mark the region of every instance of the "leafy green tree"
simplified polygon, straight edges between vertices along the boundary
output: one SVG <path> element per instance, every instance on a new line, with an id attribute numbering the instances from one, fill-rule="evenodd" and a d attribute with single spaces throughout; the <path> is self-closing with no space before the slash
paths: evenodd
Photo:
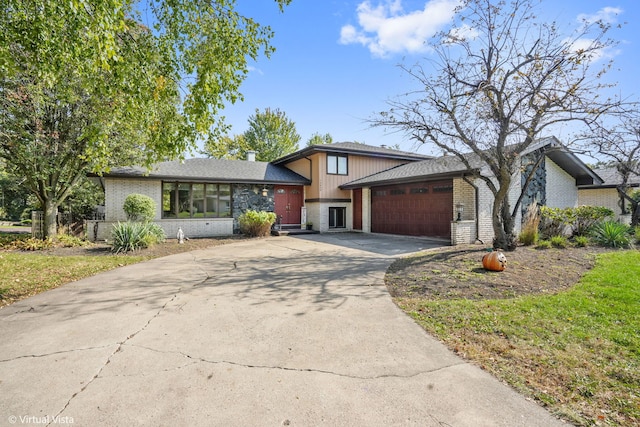
<path id="1" fill-rule="evenodd" d="M 215 143 L 208 141 L 205 145 L 202 154 L 206 155 L 213 158 L 235 160 L 246 159 L 246 153 L 248 150 L 244 137 L 241 133 L 240 135 L 234 135 L 233 137 L 225 136 L 218 138 Z"/>
<path id="2" fill-rule="evenodd" d="M 243 134 L 246 145 L 243 151 L 250 149 L 256 152 L 256 160 L 263 161 L 271 161 L 297 150 L 300 137 L 296 130 L 295 123 L 286 117 L 286 114 L 278 109 L 274 110 L 267 108 L 263 113 L 256 109 L 256 113 L 249 118 L 249 129 Z"/>
<path id="3" fill-rule="evenodd" d="M 0 5 L 0 157 L 7 159 L 11 174 L 26 177 L 25 184 L 38 198 L 45 211 L 45 236 L 55 235 L 55 218 L 57 210 L 87 170 L 104 171 L 112 165 L 147 164 L 175 157 L 194 147 L 196 141 L 226 132 L 227 127 L 219 113 L 225 104 L 243 98 L 238 88 L 248 73 L 248 63 L 263 54 L 268 58 L 273 51 L 271 29 L 237 13 L 234 1 L 152 0 L 140 3 L 129 0 L 98 0 L 93 2 L 46 0 L 29 1 L 7 0 Z M 141 7 L 147 8 L 155 23 L 152 29 L 140 25 Z M 291 0 L 275 0 L 281 10 Z"/>
<path id="4" fill-rule="evenodd" d="M 232 137 L 225 137 L 209 140 L 204 146 L 204 154 L 216 158 L 239 159 L 245 159 L 249 151 L 255 151 L 257 161 L 271 161 L 298 150 L 298 144 L 301 138 L 296 130 L 295 123 L 286 117 L 285 113 L 277 109 L 273 110 L 268 108 L 263 112 L 257 111 L 248 119 L 249 127 L 243 134 Z"/>
<path id="5" fill-rule="evenodd" d="M 524 192 L 544 156 L 541 151 L 532 156 L 522 193 L 515 201 L 509 199 L 509 193 L 514 179 L 520 180 L 521 157 L 534 143 L 557 125 L 564 123 L 590 123 L 618 103 L 602 96 L 603 90 L 610 86 L 599 80 L 612 64 L 606 58 L 609 49 L 617 44 L 606 36 L 611 28 L 610 20 L 586 18 L 570 35 L 560 30 L 568 27 L 554 22 L 540 22 L 534 8 L 539 1 L 525 0 L 502 1 L 492 0 L 463 0 L 457 10 L 456 20 L 449 29 L 435 36 L 429 43 L 434 54 L 427 65 L 420 64 L 402 69 L 416 80 L 418 89 L 389 102 L 390 109 L 371 121 L 374 126 L 388 127 L 404 133 L 419 144 L 428 144 L 459 159 L 470 170 L 478 170 L 477 177 L 485 183 L 493 195 L 492 220 L 495 247 L 514 250 L 517 239 L 514 232 L 515 222 Z"/>
<path id="6" fill-rule="evenodd" d="M 331 135 L 328 133 L 321 135 L 317 132 L 311 136 L 307 142 L 307 147 L 314 145 L 330 144 L 333 143 L 333 139 Z"/>

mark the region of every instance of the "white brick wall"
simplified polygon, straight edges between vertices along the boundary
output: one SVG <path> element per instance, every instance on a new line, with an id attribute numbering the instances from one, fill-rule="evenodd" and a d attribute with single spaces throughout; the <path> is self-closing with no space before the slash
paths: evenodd
<path id="1" fill-rule="evenodd" d="M 175 219 L 155 220 L 154 223 L 158 224 L 164 231 L 167 239 L 176 239 L 178 228 L 182 228 L 185 236 L 191 238 L 205 237 L 228 236 L 233 234 L 233 219 L 229 218 L 210 218 L 206 219 Z M 97 221 L 91 220 L 87 222 L 87 236 L 90 241 L 102 241 L 111 239 L 111 231 L 113 227 L 118 221 Z M 95 226 L 96 222 L 98 226 L 96 230 Z"/>
<path id="2" fill-rule="evenodd" d="M 613 210 L 616 215 L 621 215 L 621 209 L 619 205 L 619 196 L 617 190 L 614 188 L 605 188 L 601 189 L 582 189 L 578 190 L 578 205 L 597 206 L 603 206 Z"/>
<path id="3" fill-rule="evenodd" d="M 547 157 L 546 161 L 546 205 L 550 207 L 562 208 L 578 206 L 578 190 L 576 184 L 575 179 Z"/>
<path id="4" fill-rule="evenodd" d="M 129 194 L 142 194 L 151 197 L 154 201 L 156 205 L 156 211 L 155 220 L 161 219 L 161 209 L 162 205 L 161 194 L 161 181 L 157 180 L 131 179 L 107 179 L 105 181 L 105 221 L 126 221 L 127 217 L 123 209 L 123 205 L 126 198 Z"/>

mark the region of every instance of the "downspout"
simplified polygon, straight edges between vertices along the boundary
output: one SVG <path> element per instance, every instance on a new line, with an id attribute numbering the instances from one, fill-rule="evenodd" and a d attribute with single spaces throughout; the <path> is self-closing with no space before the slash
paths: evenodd
<path id="1" fill-rule="evenodd" d="M 479 241 L 482 245 L 486 244 L 479 238 L 479 188 L 464 175 L 462 177 L 463 180 L 474 188 L 475 212 L 475 241 Z"/>

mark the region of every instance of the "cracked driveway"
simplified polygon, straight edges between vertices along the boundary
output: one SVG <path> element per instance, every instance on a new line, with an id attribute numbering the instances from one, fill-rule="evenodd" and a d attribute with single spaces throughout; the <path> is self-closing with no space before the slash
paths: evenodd
<path id="1" fill-rule="evenodd" d="M 546 411 L 522 397 L 480 369 L 459 359 L 397 309 L 384 287 L 383 276 L 394 257 L 433 247 L 435 243 L 420 239 L 356 234 L 336 234 L 250 240 L 158 259 L 103 273 L 24 300 L 0 310 L 0 425 L 71 424 L 75 426 L 171 425 L 278 426 L 352 425 L 357 426 L 417 425 L 422 426 L 542 426 L 563 425 Z"/>

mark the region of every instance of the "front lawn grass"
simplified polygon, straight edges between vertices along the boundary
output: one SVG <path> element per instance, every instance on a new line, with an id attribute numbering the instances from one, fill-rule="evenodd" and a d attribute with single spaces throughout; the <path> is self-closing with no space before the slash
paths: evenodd
<path id="1" fill-rule="evenodd" d="M 505 300 L 429 300 L 418 298 L 397 298 L 396 302 L 424 328 L 438 337 L 461 356 L 472 360 L 522 393 L 535 398 L 553 412 L 577 425 L 610 425 L 633 426 L 640 425 L 640 252 L 632 250 L 599 255 L 596 267 L 585 275 L 578 284 L 569 290 L 553 295 L 524 296 Z"/>
<path id="2" fill-rule="evenodd" d="M 11 303 L 59 286 L 63 284 L 81 279 L 111 269 L 126 265 L 140 262 L 149 258 L 141 256 L 57 256 L 8 252 L 0 252 L 0 308 Z"/>

